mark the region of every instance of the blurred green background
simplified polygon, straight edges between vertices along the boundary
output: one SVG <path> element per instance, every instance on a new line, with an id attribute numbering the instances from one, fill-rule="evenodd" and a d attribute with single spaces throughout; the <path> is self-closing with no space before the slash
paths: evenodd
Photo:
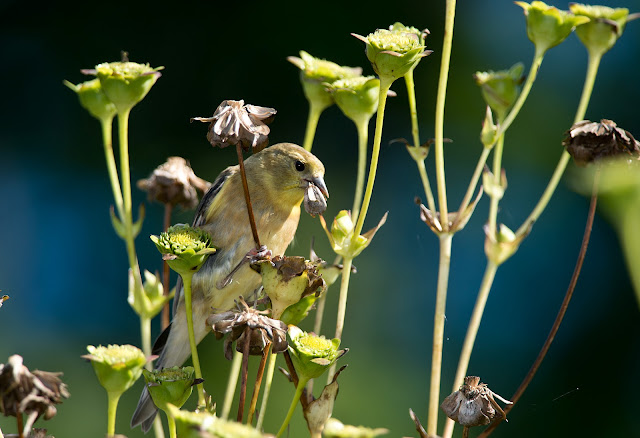
<path id="1" fill-rule="evenodd" d="M 191 116 L 208 116 L 224 98 L 277 108 L 270 142 L 302 142 L 307 111 L 296 68 L 285 60 L 300 50 L 372 73 L 360 42 L 349 33 L 367 34 L 398 21 L 431 31 L 427 47 L 435 51 L 415 70 L 422 141 L 433 136 L 433 114 L 443 32 L 444 2 L 203 2 L 0 2 L 0 86 L 3 94 L 0 109 L 0 290 L 12 297 L 0 311 L 0 361 L 21 353 L 28 367 L 62 372 L 72 394 L 52 421 L 36 423 L 57 437 L 101 437 L 106 432 L 106 397 L 89 364 L 80 358 L 88 344 L 139 343 L 138 319 L 127 303 L 125 247 L 112 230 L 108 213 L 112 200 L 97 123 L 81 107 L 62 81 L 83 82 L 79 69 L 119 59 L 121 49 L 129 52 L 131 60 L 166 68 L 147 98 L 133 110 L 129 126 L 133 181 L 145 177 L 171 154 L 189 159 L 197 175 L 212 181 L 223 168 L 236 163 L 234 150 L 213 150 L 205 139 L 206 125 L 188 123 Z M 352 279 L 343 345 L 350 348 L 334 415 L 345 423 L 390 428 L 390 437 L 416 436 L 408 411 L 411 407 L 425 422 L 438 254 L 437 239 L 419 219 L 414 197 L 423 195 L 416 167 L 403 147 L 388 141 L 411 135 L 404 83 L 392 86 L 399 96 L 388 101 L 378 178 L 365 230 L 374 225 L 386 210 L 390 217 L 371 245 L 355 262 L 359 272 Z M 636 436 L 639 403 L 632 382 L 640 367 L 640 333 L 637 307 L 615 233 L 603 218 L 597 216 L 582 276 L 560 332 L 536 378 L 496 437 Z M 500 268 L 478 336 L 469 371 L 507 399 L 515 391 L 545 339 L 568 284 L 582 236 L 589 201 L 571 190 L 566 177 L 548 208 L 516 255 Z M 459 2 L 446 111 L 446 168 L 451 210 L 459 204 L 480 151 L 478 135 L 485 108 L 471 75 L 477 70 L 506 69 L 519 60 L 530 66 L 534 46 L 527 40 L 522 9 L 508 1 Z M 507 136 L 504 163 L 509 183 L 498 220 L 516 229 L 534 206 L 560 155 L 563 133 L 571 124 L 582 87 L 587 53 L 573 34 L 563 44 L 548 53 L 526 106 Z M 454 238 L 445 338 L 442 399 L 449 393 L 460 349 L 485 264 L 482 228 L 489 204 L 484 197 L 467 227 Z M 640 22 L 632 22 L 611 52 L 604 56 L 587 116 L 593 120 L 608 118 L 640 137 L 639 100 Z M 351 206 L 356 164 L 356 132 L 352 124 L 333 106 L 322 115 L 313 151 L 325 164 L 330 197 L 327 218 Z M 200 347 L 208 390 L 220 401 L 229 365 L 222 357 L 222 344 L 209 336 Z M 147 217 L 137 245 L 142 269 L 160 269 L 160 257 L 146 236 L 161 231 L 162 207 L 147 203 Z M 305 215 L 289 255 L 307 255 L 312 235 L 321 258 L 334 259 L 318 222 Z M 286 413 L 294 388 L 277 374 L 265 429 L 275 432 Z M 121 399 L 116 431 L 132 438 L 143 434 L 127 426 L 142 386 L 140 382 Z M 336 287 L 330 291 L 325 335 L 332 335 L 338 298 Z M 299 411 L 291 427 L 291 437 L 307 436 Z M 5 433 L 15 431 L 14 419 L 1 417 L 0 426 Z M 173 222 L 191 222 L 193 213 L 177 211 Z M 640 11 L 640 2 L 628 0 L 626 4 L 605 3 Z M 144 193 L 134 191 L 134 204 L 146 202 Z"/>

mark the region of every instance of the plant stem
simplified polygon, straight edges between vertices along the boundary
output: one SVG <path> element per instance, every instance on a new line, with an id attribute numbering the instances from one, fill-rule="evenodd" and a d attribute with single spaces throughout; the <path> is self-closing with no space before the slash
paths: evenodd
<path id="1" fill-rule="evenodd" d="M 427 200 L 427 204 L 430 210 L 435 213 L 436 211 L 435 201 L 429 181 L 424 160 L 415 160 L 417 165 Z"/>
<path id="2" fill-rule="evenodd" d="M 312 101 L 310 101 L 309 111 L 303 146 L 307 151 L 311 151 L 314 139 L 319 118 L 325 107 L 321 107 L 312 103 Z"/>
<path id="3" fill-rule="evenodd" d="M 431 375 L 428 414 L 427 431 L 428 435 L 437 435 L 437 423 L 439 404 L 440 406 L 439 398 L 441 374 L 444 331 L 446 299 L 450 266 L 451 252 L 451 247 L 453 234 L 447 233 L 443 233 L 439 235 L 440 243 L 439 267 L 434 323 Z"/>
<path id="4" fill-rule="evenodd" d="M 108 415 L 107 436 L 111 437 L 115 435 L 116 413 L 119 400 L 123 392 L 108 392 Z"/>
<path id="5" fill-rule="evenodd" d="M 227 420 L 230 412 L 233 401 L 234 396 L 242 361 L 242 354 L 234 350 L 234 354 L 228 379 L 227 388 L 225 394 L 221 416 L 221 418 Z"/>
<path id="6" fill-rule="evenodd" d="M 202 375 L 198 356 L 197 345 L 195 339 L 193 324 L 192 301 L 192 291 L 191 286 L 193 274 L 182 275 L 184 296 L 185 300 L 185 307 L 187 319 L 187 323 L 192 360 L 195 371 L 195 375 L 196 379 L 202 379 Z M 206 402 L 204 393 L 203 384 L 199 383 L 197 386 L 198 396 L 198 407 L 202 407 L 206 406 Z"/>
<path id="7" fill-rule="evenodd" d="M 282 425 L 277 434 L 277 438 L 279 438 L 283 434 L 287 427 L 292 417 L 298 402 L 302 394 L 307 381 L 306 379 L 301 378 L 298 382 L 294 396 L 288 412 L 286 417 Z"/>
<path id="8" fill-rule="evenodd" d="M 346 309 L 348 292 L 352 263 L 353 259 L 345 257 L 343 262 L 343 266 L 339 299 L 336 325 L 335 338 L 342 339 Z M 330 368 L 328 374 L 328 385 L 332 382 L 334 373 L 336 368 L 336 363 L 334 362 Z"/>
<path id="9" fill-rule="evenodd" d="M 147 357 L 151 355 L 151 349 L 152 351 L 151 342 L 151 318 L 141 315 L 140 316 L 140 326 L 142 341 L 142 348 L 143 352 Z M 150 371 L 153 369 L 151 361 L 145 364 L 145 368 Z"/>
<path id="10" fill-rule="evenodd" d="M 462 214 L 469 204 L 476 188 L 481 175 L 488 156 L 491 150 L 490 148 L 485 147 L 482 152 L 479 158 L 475 169 L 464 197 L 462 201 L 458 210 L 459 213 L 452 225 L 452 230 L 457 230 L 457 226 L 462 218 Z"/>
<path id="11" fill-rule="evenodd" d="M 555 320 L 548 336 L 532 366 L 517 390 L 511 398 L 512 404 L 506 406 L 504 410 L 505 415 L 514 407 L 515 403 L 519 400 L 533 378 L 546 355 L 553 341 L 563 319 L 571 299 L 580 274 L 590 239 L 597 202 L 598 186 L 600 172 L 600 168 L 598 167 L 594 176 L 590 205 L 580 250 L 572 276 L 564 298 Z M 496 427 L 502 422 L 503 418 L 495 420 L 479 437 L 488 437 Z"/>
<path id="12" fill-rule="evenodd" d="M 537 204 L 531 213 L 516 233 L 518 236 L 526 233 L 540 216 L 546 207 L 557 187 L 567 165 L 570 159 L 570 155 L 564 150 L 562 155 L 546 188 Z M 597 74 L 602 54 L 589 54 L 588 66 L 580 102 L 573 122 L 575 123 L 584 119 L 595 81 Z"/>
<path id="13" fill-rule="evenodd" d="M 479 327 L 483 314 L 488 296 L 492 286 L 498 266 L 490 260 L 488 260 L 476 302 L 474 307 L 460 355 L 458 366 L 454 380 L 453 391 L 457 390 L 464 380 Z M 444 438 L 451 438 L 453 430 L 455 424 L 453 420 L 447 418 L 442 436 Z"/>
<path id="14" fill-rule="evenodd" d="M 167 415 L 167 419 L 169 431 L 169 434 L 170 438 L 177 438 L 177 434 L 176 427 L 175 419 L 170 415 Z"/>
<path id="15" fill-rule="evenodd" d="M 257 422 L 256 427 L 257 430 L 261 430 L 265 416 L 267 406 L 274 373 L 276 364 L 277 354 L 270 354 L 266 375 L 265 387 L 263 393 L 260 411 Z"/>
<path id="16" fill-rule="evenodd" d="M 254 216 L 249 192 L 246 174 L 242 152 L 242 148 L 240 144 L 237 144 L 236 147 L 239 164 L 241 175 L 245 200 L 251 228 L 256 248 L 260 248 L 261 245 L 258 234 Z"/>
<path id="17" fill-rule="evenodd" d="M 163 292 L 165 297 L 169 295 L 170 291 L 170 269 L 168 263 L 165 261 L 163 261 Z M 168 300 L 163 307 L 161 319 L 161 328 L 163 332 L 170 323 L 171 316 L 170 315 L 170 306 Z M 163 226 L 165 233 L 171 224 L 171 218 L 173 207 L 170 203 L 165 203 Z"/>
<path id="18" fill-rule="evenodd" d="M 22 412 L 18 409 L 17 402 L 14 402 L 14 408 L 16 412 L 17 429 L 19 437 L 20 438 L 24 438 L 24 432 Z"/>
<path id="19" fill-rule="evenodd" d="M 123 204 L 122 193 L 120 185 L 113 151 L 112 136 L 112 129 L 113 117 L 106 119 L 102 119 L 100 120 L 102 132 L 103 143 L 107 168 L 115 203 L 119 218 L 123 220 Z"/>
<path id="20" fill-rule="evenodd" d="M 246 395 L 248 376 L 248 367 L 250 348 L 250 336 L 249 331 L 251 330 L 247 327 L 245 330 L 245 334 L 246 340 L 243 350 L 242 358 L 241 375 L 241 384 L 237 417 L 236 421 L 241 424 L 244 414 L 244 410 L 246 399 Z"/>
<path id="21" fill-rule="evenodd" d="M 494 149 L 493 160 L 493 183 L 495 187 L 501 186 L 502 160 L 504 141 L 504 134 L 501 134 L 498 139 Z M 498 205 L 502 197 L 503 196 L 498 196 L 493 190 L 489 192 L 490 202 L 488 221 L 489 235 L 495 238 L 497 227 L 497 217 Z"/>
<path id="22" fill-rule="evenodd" d="M 445 25 L 443 45 L 437 95 L 435 114 L 435 155 L 436 177 L 440 215 L 440 221 L 445 232 L 449 229 L 448 213 L 444 164 L 443 147 L 444 116 L 447 86 L 453 34 L 455 17 L 456 0 L 446 0 Z M 437 409 L 435 415 L 437 420 Z M 428 428 L 429 435 L 431 433 Z M 433 433 L 435 436 L 435 428 Z"/>
<path id="23" fill-rule="evenodd" d="M 256 406 L 263 377 L 265 369 L 267 358 L 271 349 L 271 342 L 263 351 L 263 353 L 257 374 L 253 393 L 252 398 L 250 403 L 250 407 L 248 417 L 247 424 L 251 425 L 252 424 Z"/>
<path id="24" fill-rule="evenodd" d="M 352 210 L 352 218 L 358 217 L 362 201 L 366 167 L 368 135 L 368 127 L 369 119 L 363 118 L 363 121 L 355 122 L 358 134 L 358 165 L 356 185 Z"/>

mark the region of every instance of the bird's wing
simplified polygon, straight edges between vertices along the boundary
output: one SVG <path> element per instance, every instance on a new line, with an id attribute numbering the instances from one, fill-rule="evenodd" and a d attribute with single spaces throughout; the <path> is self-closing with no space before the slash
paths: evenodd
<path id="1" fill-rule="evenodd" d="M 203 196 L 196 210 L 192 226 L 197 227 L 204 225 L 206 221 L 207 212 L 211 204 L 222 188 L 224 184 L 230 176 L 234 175 L 238 170 L 238 166 L 231 166 L 222 171 L 218 176 L 207 192 Z M 177 310 L 178 304 L 180 300 L 182 292 L 182 280 L 179 276 L 176 284 L 173 305 L 173 315 L 175 315 Z M 209 256 L 209 259 L 217 257 L 215 253 Z"/>

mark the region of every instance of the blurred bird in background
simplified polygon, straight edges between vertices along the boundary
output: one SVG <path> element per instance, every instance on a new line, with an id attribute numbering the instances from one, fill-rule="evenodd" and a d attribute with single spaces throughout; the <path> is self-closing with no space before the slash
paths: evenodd
<path id="1" fill-rule="evenodd" d="M 209 331 L 205 320 L 211 313 L 229 310 L 240 296 L 247 297 L 260 286 L 261 276 L 246 263 L 228 277 L 250 251 L 256 249 L 248 218 L 239 166 L 226 168 L 217 178 L 198 206 L 193 224 L 210 233 L 213 246 L 217 249 L 194 276 L 192 282 L 192 298 L 195 339 L 198 344 Z M 297 228 L 301 210 L 300 206 L 307 191 L 329 197 L 324 180 L 324 166 L 318 158 L 299 146 L 289 143 L 281 143 L 265 149 L 251 156 L 244 162 L 251 201 L 260 240 L 274 255 L 282 255 L 294 236 Z M 174 314 L 172 322 L 156 341 L 153 352 L 160 355 L 154 366 L 158 369 L 182 365 L 190 355 L 184 300 L 181 290 L 174 300 Z M 144 432 L 149 431 L 157 411 L 145 386 L 131 423 L 132 428 L 141 425 Z"/>

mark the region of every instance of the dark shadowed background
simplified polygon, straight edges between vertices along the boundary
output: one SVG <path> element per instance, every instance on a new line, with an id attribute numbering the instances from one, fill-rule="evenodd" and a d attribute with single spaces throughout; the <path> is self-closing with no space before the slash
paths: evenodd
<path id="1" fill-rule="evenodd" d="M 61 81 L 84 82 L 80 69 L 119 59 L 121 49 L 129 52 L 132 61 L 166 66 L 147 98 L 134 109 L 130 120 L 130 151 L 133 181 L 145 177 L 171 154 L 189 159 L 197 175 L 212 181 L 223 168 L 236 163 L 234 150 L 213 150 L 205 139 L 206 125 L 188 123 L 191 116 L 208 116 L 224 98 L 277 108 L 270 142 L 302 142 L 307 111 L 296 68 L 285 60 L 300 50 L 372 73 L 360 42 L 349 33 L 367 34 L 396 21 L 431 30 L 427 46 L 435 52 L 415 70 L 422 141 L 433 136 L 433 115 L 443 32 L 444 2 L 206 2 L 153 3 L 149 2 L 1 2 L 0 6 L 0 200 L 0 290 L 11 297 L 0 311 L 0 361 L 21 353 L 28 367 L 62 372 L 72 394 L 52 421 L 37 423 L 57 437 L 102 437 L 106 430 L 106 396 L 94 376 L 91 365 L 80 358 L 88 344 L 140 343 L 138 318 L 128 305 L 125 247 L 112 230 L 108 212 L 112 201 L 98 125 L 79 105 L 76 97 Z M 390 437 L 416 436 L 408 411 L 411 407 L 425 423 L 438 253 L 437 239 L 419 219 L 414 197 L 423 195 L 416 167 L 402 146 L 387 143 L 396 137 L 411 137 L 405 86 L 401 80 L 392 87 L 399 95 L 388 102 L 378 176 L 365 229 L 371 228 L 387 210 L 390 217 L 369 248 L 355 262 L 359 272 L 352 279 L 343 345 L 350 348 L 334 415 L 345 423 L 390 428 Z M 496 437 L 636 436 L 639 404 L 632 381 L 640 368 L 638 311 L 615 232 L 602 217 L 597 217 L 582 276 L 560 332 L 536 378 Z M 500 268 L 485 313 L 469 369 L 503 397 L 510 397 L 531 365 L 550 328 L 569 281 L 582 236 L 589 200 L 572 190 L 565 177 L 548 208 L 516 255 Z M 455 142 L 446 146 L 446 168 L 451 210 L 459 204 L 481 149 L 478 135 L 485 108 L 471 74 L 478 70 L 504 69 L 521 60 L 529 67 L 533 54 L 521 8 L 508 1 L 458 2 L 444 134 Z M 585 75 L 586 51 L 573 34 L 563 44 L 548 53 L 526 105 L 507 136 L 504 162 L 509 184 L 498 219 L 515 230 L 532 209 L 560 156 L 563 133 L 572 123 Z M 469 225 L 454 238 L 445 338 L 442 398 L 450 392 L 458 355 L 485 265 L 482 226 L 487 216 L 488 200 L 484 197 Z M 610 118 L 639 137 L 640 22 L 631 22 L 617 45 L 604 57 L 586 118 Z M 313 151 L 325 164 L 330 197 L 327 218 L 351 206 L 356 166 L 356 130 L 334 106 L 321 116 Z M 209 336 L 200 346 L 207 388 L 220 401 L 229 365 L 222 357 L 222 344 Z M 162 206 L 148 203 L 146 219 L 137 246 L 142 269 L 160 269 L 160 256 L 146 236 L 161 232 Z M 321 258 L 334 259 L 318 222 L 305 214 L 289 255 L 307 255 L 312 235 Z M 274 433 L 284 418 L 294 388 L 277 374 L 265 427 Z M 121 399 L 116 431 L 132 438 L 143 435 L 127 426 L 142 386 L 140 382 Z M 338 287 L 331 288 L 324 334 L 333 335 Z M 299 411 L 292 424 L 291 437 L 307 436 Z M 2 432 L 15 432 L 14 418 L 0 418 Z M 191 222 L 193 213 L 177 211 L 173 222 Z M 606 4 L 640 10 L 637 0 Z M 146 201 L 144 193 L 134 190 L 134 205 Z M 434 176 L 432 155 L 428 160 L 430 176 Z"/>

